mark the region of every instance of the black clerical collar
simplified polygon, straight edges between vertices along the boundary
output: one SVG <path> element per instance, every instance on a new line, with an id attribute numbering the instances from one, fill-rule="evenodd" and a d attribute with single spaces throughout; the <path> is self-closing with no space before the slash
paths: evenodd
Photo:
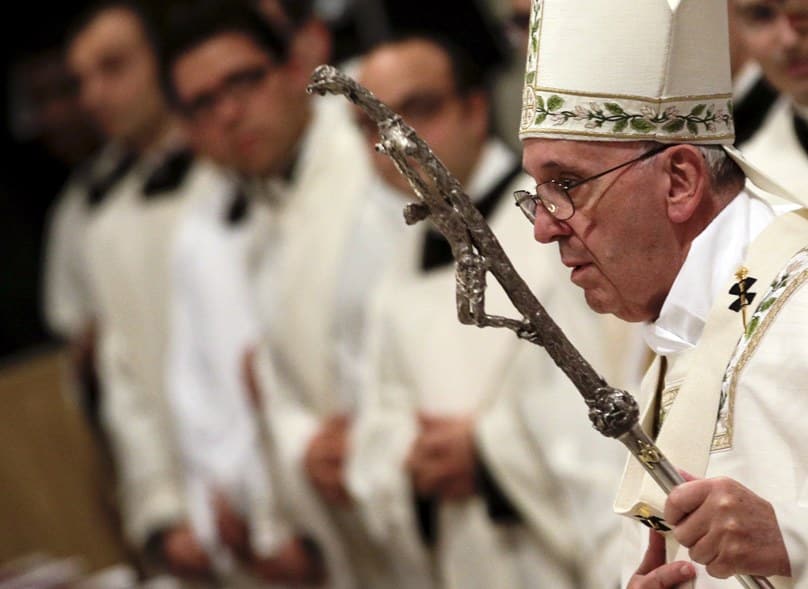
<path id="1" fill-rule="evenodd" d="M 453 262 L 453 257 L 450 245 L 442 235 L 433 229 L 429 229 L 425 236 L 421 259 L 421 271 L 426 272 L 441 268 Z M 509 196 L 502 193 L 505 189 L 521 172 L 521 164 L 517 163 L 487 192 L 474 205 L 487 220 L 496 208 L 502 198 Z"/>
<path id="2" fill-rule="evenodd" d="M 251 208 L 251 202 L 243 190 L 239 188 L 233 194 L 230 201 L 224 211 L 224 220 L 226 225 L 232 228 L 239 226 L 245 222 L 249 216 Z"/>
<path id="3" fill-rule="evenodd" d="M 143 196 L 146 200 L 174 194 L 184 182 L 193 162 L 193 154 L 188 148 L 180 148 L 167 153 L 160 163 L 152 171 L 145 180 L 142 191 Z"/>
<path id="4" fill-rule="evenodd" d="M 778 98 L 778 93 L 761 74 L 755 83 L 743 97 L 735 102 L 733 110 L 735 133 L 735 145 L 741 145 L 752 137 L 762 125 L 767 115 Z"/>
<path id="5" fill-rule="evenodd" d="M 100 173 L 94 170 L 88 174 L 87 201 L 88 207 L 93 208 L 99 206 L 106 198 L 112 190 L 132 168 L 137 161 L 137 157 L 134 152 L 124 152 L 116 158 L 105 173 Z M 103 162 L 96 161 L 92 166 L 103 167 Z M 102 160 L 105 156 L 103 154 L 97 157 Z"/>
<path id="6" fill-rule="evenodd" d="M 808 156 L 808 122 L 799 113 L 795 111 L 792 116 L 794 132 L 807 158 Z"/>

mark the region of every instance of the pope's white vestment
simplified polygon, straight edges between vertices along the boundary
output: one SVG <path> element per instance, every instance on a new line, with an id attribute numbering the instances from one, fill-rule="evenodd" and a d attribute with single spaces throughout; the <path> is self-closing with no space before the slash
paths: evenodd
<path id="1" fill-rule="evenodd" d="M 802 420 L 808 395 L 803 343 L 808 329 L 808 257 L 804 249 L 808 242 L 808 219 L 803 209 L 776 217 L 774 211 L 747 183 L 747 190 L 737 197 L 695 241 L 655 324 L 648 326 L 648 342 L 659 355 L 646 376 L 643 387 L 646 408 L 642 418 L 643 427 L 650 432 L 661 419 L 657 443 L 673 463 L 696 477 L 726 476 L 739 481 L 773 505 L 791 562 L 792 579 L 772 578 L 775 588 L 808 587 L 804 558 L 808 547 L 805 454 L 807 450 Z M 633 517 L 661 516 L 665 497 L 630 458 L 616 501 L 616 510 Z M 624 582 L 633 573 L 643 554 L 649 532 L 639 523 L 626 520 L 623 527 L 627 540 Z M 733 275 L 742 265 L 756 281 L 751 290 L 757 294 L 748 311 L 748 328 L 744 329 L 741 313 L 728 308 L 738 296 L 728 291 L 739 279 Z M 697 565 L 697 579 L 686 587 L 701 589 L 738 586 L 737 580 L 710 578 L 703 566 Z M 688 559 L 687 551 L 668 536 L 668 560 Z"/>

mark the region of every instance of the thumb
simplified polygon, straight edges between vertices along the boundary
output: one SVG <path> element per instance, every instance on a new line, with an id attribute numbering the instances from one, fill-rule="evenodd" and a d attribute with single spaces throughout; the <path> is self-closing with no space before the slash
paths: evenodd
<path id="1" fill-rule="evenodd" d="M 665 540 L 664 536 L 651 529 L 649 532 L 649 544 L 642 561 L 639 566 L 636 572 L 637 574 L 644 575 L 661 566 L 666 563 L 666 557 Z"/>

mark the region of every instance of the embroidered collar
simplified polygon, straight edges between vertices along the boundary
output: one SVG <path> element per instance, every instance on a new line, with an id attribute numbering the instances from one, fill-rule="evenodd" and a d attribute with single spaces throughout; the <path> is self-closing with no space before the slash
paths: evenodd
<path id="1" fill-rule="evenodd" d="M 656 321 L 643 325 L 643 335 L 650 348 L 659 355 L 668 355 L 695 347 L 702 334 L 708 313 L 719 295 L 724 293 L 728 282 L 745 258 L 749 244 L 777 215 L 768 203 L 744 190 L 728 205 L 692 243 L 686 259 L 669 292 Z"/>

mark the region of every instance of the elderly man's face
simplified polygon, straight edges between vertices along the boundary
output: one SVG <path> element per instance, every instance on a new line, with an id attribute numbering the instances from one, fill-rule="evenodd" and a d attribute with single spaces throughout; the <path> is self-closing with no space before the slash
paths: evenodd
<path id="1" fill-rule="evenodd" d="M 269 54 L 246 34 L 235 32 L 215 36 L 184 54 L 175 63 L 172 69 L 172 80 L 194 147 L 218 162 L 248 175 L 275 175 L 283 172 L 293 158 L 293 153 L 307 113 L 307 101 L 302 96 L 302 78 L 293 63 L 275 63 Z"/>
<path id="2" fill-rule="evenodd" d="M 683 260 L 673 226 L 668 219 L 666 204 L 669 179 L 663 171 L 667 155 L 663 152 L 645 161 L 633 164 L 569 191 L 575 206 L 575 214 L 566 221 L 555 220 L 540 204 L 537 211 L 534 233 L 536 240 L 543 243 L 558 242 L 562 263 L 572 269 L 571 281 L 583 289 L 589 306 L 597 312 L 613 314 L 627 321 L 650 321 L 656 318 Z M 555 179 L 582 180 L 640 155 L 648 148 L 634 143 L 613 143 L 536 139 L 525 141 L 523 162 L 528 173 L 539 183 Z"/>
<path id="3" fill-rule="evenodd" d="M 790 95 L 800 104 L 808 104 L 808 0 L 733 0 L 737 26 L 736 30 L 746 44 L 751 56 L 760 63 L 766 76 L 780 91 Z"/>

